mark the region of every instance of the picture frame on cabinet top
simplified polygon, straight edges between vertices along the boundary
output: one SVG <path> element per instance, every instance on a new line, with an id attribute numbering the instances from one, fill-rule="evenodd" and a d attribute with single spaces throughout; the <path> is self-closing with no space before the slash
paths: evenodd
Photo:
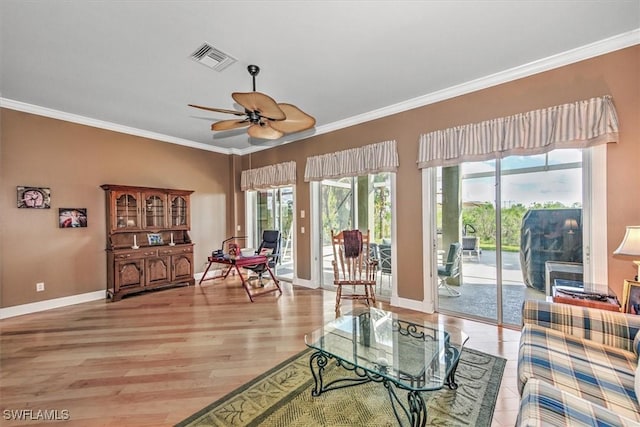
<path id="1" fill-rule="evenodd" d="M 161 234 L 157 233 L 148 233 L 147 236 L 149 245 L 162 245 L 164 244 L 163 239 Z"/>

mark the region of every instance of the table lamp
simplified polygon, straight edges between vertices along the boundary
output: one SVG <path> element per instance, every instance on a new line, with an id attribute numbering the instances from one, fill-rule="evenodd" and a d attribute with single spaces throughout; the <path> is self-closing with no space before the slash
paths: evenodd
<path id="1" fill-rule="evenodd" d="M 618 248 L 614 252 L 614 254 L 619 255 L 640 256 L 640 226 L 627 226 L 625 235 L 621 243 Z M 633 261 L 638 267 L 638 274 L 635 279 L 637 281 L 640 277 L 640 261 Z"/>
<path id="2" fill-rule="evenodd" d="M 567 229 L 567 234 L 575 234 L 575 230 L 576 231 L 579 229 L 578 224 L 576 219 L 570 218 L 566 219 L 563 227 L 566 231 Z"/>

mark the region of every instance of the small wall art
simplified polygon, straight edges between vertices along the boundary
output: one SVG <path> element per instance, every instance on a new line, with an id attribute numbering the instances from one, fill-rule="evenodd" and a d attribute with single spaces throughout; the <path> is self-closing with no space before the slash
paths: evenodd
<path id="1" fill-rule="evenodd" d="M 17 208 L 28 208 L 49 209 L 51 204 L 51 195 L 50 188 L 42 187 L 18 186 L 17 189 Z"/>
<path id="2" fill-rule="evenodd" d="M 70 228 L 87 227 L 87 208 L 59 208 L 59 228 Z"/>

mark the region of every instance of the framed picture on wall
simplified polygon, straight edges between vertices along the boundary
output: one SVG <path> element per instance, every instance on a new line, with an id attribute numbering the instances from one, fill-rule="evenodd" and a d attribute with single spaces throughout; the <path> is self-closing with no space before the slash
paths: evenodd
<path id="1" fill-rule="evenodd" d="M 87 208 L 59 208 L 59 228 L 74 228 L 87 227 Z"/>
<path id="2" fill-rule="evenodd" d="M 17 189 L 17 208 L 26 208 L 49 209 L 51 204 L 51 195 L 50 188 L 42 187 L 18 186 Z"/>

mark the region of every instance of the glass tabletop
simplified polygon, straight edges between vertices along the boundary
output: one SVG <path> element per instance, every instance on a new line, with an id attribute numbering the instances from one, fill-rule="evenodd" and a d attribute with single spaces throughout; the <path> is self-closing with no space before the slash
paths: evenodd
<path id="1" fill-rule="evenodd" d="M 402 387 L 411 390 L 432 390 L 442 388 L 452 370 L 457 364 L 464 344 L 468 338 L 466 334 L 456 328 L 444 325 L 404 320 L 394 313 L 374 308 L 366 308 L 339 317 L 313 332 L 305 335 L 305 342 L 307 346 L 339 360 L 363 369 L 374 375 L 384 377 Z"/>

